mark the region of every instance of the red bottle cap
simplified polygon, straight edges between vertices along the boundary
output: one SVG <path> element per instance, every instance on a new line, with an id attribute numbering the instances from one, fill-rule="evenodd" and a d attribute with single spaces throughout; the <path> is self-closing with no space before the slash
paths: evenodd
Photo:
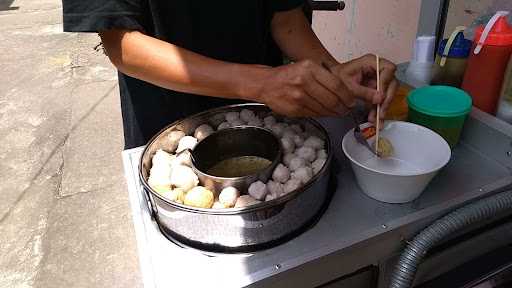
<path id="1" fill-rule="evenodd" d="M 501 46 L 512 46 L 512 27 L 507 21 L 506 16 L 500 16 L 496 22 L 493 26 L 485 40 L 484 45 Z M 478 42 L 484 30 L 484 26 L 482 25 L 476 28 L 474 41 Z"/>

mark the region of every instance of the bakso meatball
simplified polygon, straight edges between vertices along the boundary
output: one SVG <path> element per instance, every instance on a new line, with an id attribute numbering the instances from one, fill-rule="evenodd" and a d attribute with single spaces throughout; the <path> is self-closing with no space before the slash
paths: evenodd
<path id="1" fill-rule="evenodd" d="M 284 193 L 287 194 L 301 187 L 301 181 L 297 179 L 293 178 L 292 178 L 286 182 L 283 187 Z"/>
<path id="2" fill-rule="evenodd" d="M 316 136 L 309 136 L 304 142 L 304 147 L 310 147 L 316 150 L 318 150 L 323 149 L 325 144 L 324 140 L 323 140 Z"/>
<path id="3" fill-rule="evenodd" d="M 227 208 L 232 207 L 235 205 L 237 200 L 240 195 L 239 191 L 236 188 L 232 187 L 227 187 L 223 189 L 219 195 L 219 202 Z"/>
<path id="4" fill-rule="evenodd" d="M 226 121 L 227 122 L 222 122 L 217 128 L 217 130 L 221 130 L 226 129 L 231 127 L 231 124 L 230 123 Z"/>
<path id="5" fill-rule="evenodd" d="M 294 137 L 298 135 L 290 128 L 286 128 L 283 133 L 282 139 L 283 138 L 290 138 L 293 142 Z"/>
<path id="6" fill-rule="evenodd" d="M 171 166 L 163 165 L 158 166 L 152 166 L 150 170 L 150 175 L 148 181 L 149 186 L 159 193 L 162 192 L 170 191 L 172 182 L 171 183 L 172 170 Z"/>
<path id="7" fill-rule="evenodd" d="M 293 153 L 288 153 L 283 156 L 283 162 L 289 169 L 290 167 L 290 163 L 292 159 L 296 157 Z"/>
<path id="8" fill-rule="evenodd" d="M 201 186 L 198 186 L 193 188 L 187 192 L 184 200 L 184 204 L 189 206 L 201 208 L 210 208 L 213 206 L 214 200 L 214 193 L 206 188 Z"/>
<path id="9" fill-rule="evenodd" d="M 268 192 L 266 187 L 265 183 L 261 182 L 262 181 L 258 181 L 253 183 L 249 186 L 248 191 L 249 195 L 258 200 L 264 200 Z"/>
<path id="10" fill-rule="evenodd" d="M 295 153 L 297 156 L 302 158 L 309 162 L 313 162 L 316 158 L 316 153 L 314 148 L 304 146 L 297 149 L 296 149 Z"/>
<path id="11" fill-rule="evenodd" d="M 320 171 L 323 167 L 327 159 L 325 158 L 319 158 L 312 163 L 312 167 L 314 174 L 316 174 L 320 172 Z"/>
<path id="12" fill-rule="evenodd" d="M 238 112 L 228 112 L 225 114 L 225 118 L 227 122 L 231 123 L 235 121 L 238 121 L 240 117 L 240 113 Z"/>
<path id="13" fill-rule="evenodd" d="M 282 195 L 283 195 L 284 191 L 283 184 L 275 181 L 270 180 L 266 185 L 267 185 L 267 189 L 268 191 L 267 198 L 270 194 L 274 198 L 276 198 Z"/>
<path id="14" fill-rule="evenodd" d="M 318 150 L 316 154 L 316 158 L 319 159 L 327 159 L 328 155 L 325 149 L 320 149 L 322 150 Z"/>
<path id="15" fill-rule="evenodd" d="M 260 203 L 261 201 L 254 199 L 252 196 L 248 195 L 241 195 L 237 200 L 236 205 L 235 203 L 235 208 L 239 208 L 246 207 Z"/>
<path id="16" fill-rule="evenodd" d="M 264 200 L 266 201 L 270 201 L 276 199 L 277 197 L 269 193 L 270 194 L 267 194 Z"/>
<path id="17" fill-rule="evenodd" d="M 185 191 L 182 190 L 184 189 L 179 188 L 175 188 L 163 194 L 162 195 L 168 200 L 181 204 L 183 204 L 185 199 Z"/>
<path id="18" fill-rule="evenodd" d="M 252 119 L 256 118 L 256 116 L 254 112 L 248 109 L 242 109 L 240 113 L 240 119 L 246 122 L 250 122 Z"/>
<path id="19" fill-rule="evenodd" d="M 290 128 L 296 132 L 298 134 L 302 134 L 303 132 L 303 131 L 300 125 L 298 124 L 294 124 L 290 125 Z"/>
<path id="20" fill-rule="evenodd" d="M 192 162 L 191 155 L 189 151 L 186 150 L 181 152 L 176 155 L 172 162 L 172 166 L 182 165 L 190 167 L 192 167 Z"/>
<path id="21" fill-rule="evenodd" d="M 299 135 L 295 135 L 293 139 L 296 147 L 302 147 L 304 144 L 304 139 Z"/>
<path id="22" fill-rule="evenodd" d="M 191 168 L 186 166 L 178 165 L 173 167 L 171 172 L 170 183 L 174 186 L 183 189 L 184 191 L 188 191 L 198 185 L 199 181 L 197 176 Z"/>
<path id="23" fill-rule="evenodd" d="M 283 149 L 284 153 L 293 153 L 293 152 L 295 149 L 295 142 L 293 142 L 293 140 L 289 138 L 284 137 L 282 138 L 281 139 L 281 145 Z"/>
<path id="24" fill-rule="evenodd" d="M 181 139 L 187 135 L 182 131 L 171 131 L 168 136 L 169 148 L 168 146 L 169 151 L 173 152 L 176 150 Z"/>
<path id="25" fill-rule="evenodd" d="M 175 156 L 168 153 L 161 149 L 158 149 L 152 159 L 152 166 L 166 165 L 170 166 L 175 158 Z"/>
<path id="26" fill-rule="evenodd" d="M 278 164 L 278 165 L 274 170 L 272 175 L 272 179 L 277 182 L 284 183 L 290 178 L 290 172 L 288 168 L 282 164 Z"/>
<path id="27" fill-rule="evenodd" d="M 382 158 L 386 158 L 391 157 L 394 153 L 394 149 L 392 143 L 387 138 L 383 137 L 379 137 L 379 141 L 377 149 L 377 152 L 378 156 Z M 372 145 L 375 147 L 376 142 Z"/>
<path id="28" fill-rule="evenodd" d="M 197 139 L 191 136 L 186 136 L 180 139 L 178 147 L 176 151 L 178 153 L 184 150 L 191 149 L 189 150 L 193 150 L 198 141 L 197 140 Z"/>
<path id="29" fill-rule="evenodd" d="M 194 133 L 194 137 L 197 138 L 198 141 L 200 141 L 208 136 L 214 132 L 214 130 L 210 125 L 206 124 L 201 124 L 203 125 L 198 126 L 195 131 Z"/>
<path id="30" fill-rule="evenodd" d="M 214 209 L 223 209 L 228 208 L 230 207 L 225 207 L 223 204 L 218 201 L 215 201 L 211 208 Z"/>
<path id="31" fill-rule="evenodd" d="M 256 117 L 254 118 L 249 121 L 248 121 L 247 125 L 250 126 L 262 127 L 263 125 L 262 121 L 258 118 Z"/>
<path id="32" fill-rule="evenodd" d="M 277 122 L 275 118 L 276 117 L 270 116 L 268 116 L 263 119 L 263 121 L 265 126 L 272 127 L 272 125 L 276 124 Z"/>
<path id="33" fill-rule="evenodd" d="M 237 119 L 231 122 L 230 123 L 232 127 L 240 126 L 244 126 L 245 124 L 245 122 L 244 121 L 240 119 Z"/>
<path id="34" fill-rule="evenodd" d="M 306 160 L 303 158 L 296 156 L 290 160 L 290 164 L 288 166 L 292 172 L 300 168 L 308 166 L 307 165 Z"/>
<path id="35" fill-rule="evenodd" d="M 286 128 L 286 124 L 282 123 L 275 123 L 277 124 L 273 124 L 271 127 L 272 132 L 279 137 L 282 137 L 285 129 Z"/>
<path id="36" fill-rule="evenodd" d="M 292 172 L 291 177 L 291 178 L 295 179 L 300 180 L 302 184 L 306 184 L 313 176 L 313 170 L 309 167 L 302 167 Z"/>

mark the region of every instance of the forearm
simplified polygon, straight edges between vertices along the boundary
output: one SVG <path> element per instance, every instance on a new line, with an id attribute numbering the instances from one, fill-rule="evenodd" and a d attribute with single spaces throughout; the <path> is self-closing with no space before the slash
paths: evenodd
<path id="1" fill-rule="evenodd" d="M 126 31 L 112 30 L 100 33 L 104 46 L 111 61 L 122 73 L 167 89 L 194 94 L 227 98 L 237 98 L 251 100 L 258 94 L 254 79 L 262 76 L 267 68 L 254 65 L 244 65 L 220 61 L 206 57 L 161 40 L 148 36 L 136 31 Z"/>
<path id="2" fill-rule="evenodd" d="M 276 13 L 273 18 L 271 25 L 273 38 L 284 53 L 293 60 L 297 61 L 305 59 L 310 59 L 320 64 L 324 64 L 330 67 L 339 64 L 325 48 L 315 34 L 308 22 L 301 9 L 298 8 L 290 11 Z"/>

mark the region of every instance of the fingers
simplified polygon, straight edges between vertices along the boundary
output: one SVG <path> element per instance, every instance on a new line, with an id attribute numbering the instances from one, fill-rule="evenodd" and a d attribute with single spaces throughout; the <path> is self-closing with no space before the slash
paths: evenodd
<path id="1" fill-rule="evenodd" d="M 389 85 L 390 85 L 395 78 L 396 66 L 392 63 L 389 61 L 385 59 L 381 59 L 380 62 L 380 84 L 381 90 L 385 93 L 387 93 Z"/>
<path id="2" fill-rule="evenodd" d="M 389 107 L 396 93 L 396 91 L 399 85 L 398 81 L 395 79 L 393 79 L 389 85 L 386 91 L 386 96 L 381 106 L 381 114 L 382 118 L 384 118 Z"/>
<path id="3" fill-rule="evenodd" d="M 354 97 L 342 80 L 327 69 L 318 65 L 315 65 L 311 67 L 314 79 L 322 86 L 330 92 L 323 94 L 325 102 L 328 107 L 332 107 L 331 110 L 336 110 L 340 109 L 340 106 L 351 107 L 355 106 L 355 101 Z"/>
<path id="4" fill-rule="evenodd" d="M 337 109 L 342 105 L 336 95 L 317 82 L 316 79 L 311 79 L 313 80 L 309 81 L 305 88 L 306 91 L 309 95 L 318 105 L 322 106 L 324 110 L 329 113 L 324 116 L 337 116 L 339 113 Z"/>

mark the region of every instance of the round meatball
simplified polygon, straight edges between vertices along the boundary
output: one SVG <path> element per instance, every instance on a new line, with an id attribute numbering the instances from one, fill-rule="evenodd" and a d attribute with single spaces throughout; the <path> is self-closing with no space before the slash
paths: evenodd
<path id="1" fill-rule="evenodd" d="M 274 199 L 280 196 L 283 195 L 284 191 L 283 184 L 275 181 L 270 180 L 266 185 L 267 185 L 267 189 L 269 193 L 266 195 L 272 195 Z"/>
<path id="2" fill-rule="evenodd" d="M 271 129 L 273 133 L 279 137 L 282 137 L 285 129 L 286 128 L 286 124 L 282 123 L 277 123 L 273 125 L 272 125 Z"/>
<path id="3" fill-rule="evenodd" d="M 264 118 L 263 121 L 265 125 L 266 126 L 270 127 L 278 122 L 276 121 L 275 117 L 271 116 L 268 116 Z"/>
<path id="4" fill-rule="evenodd" d="M 286 182 L 283 187 L 285 195 L 291 192 L 292 192 L 301 187 L 301 181 L 297 179 L 293 178 L 292 178 Z"/>
<path id="5" fill-rule="evenodd" d="M 314 174 L 316 174 L 320 172 L 320 171 L 323 167 L 327 159 L 325 158 L 319 158 L 312 163 L 312 167 Z"/>
<path id="6" fill-rule="evenodd" d="M 300 168 L 308 166 L 307 165 L 306 160 L 303 158 L 296 156 L 290 160 L 290 162 L 289 167 L 291 171 L 294 171 Z"/>
<path id="7" fill-rule="evenodd" d="M 378 156 L 382 158 L 386 158 L 391 157 L 394 153 L 394 149 L 392 143 L 387 138 L 383 137 L 379 137 L 379 141 L 377 149 L 377 152 Z M 373 146 L 374 148 L 376 143 L 374 143 Z"/>
<path id="8" fill-rule="evenodd" d="M 272 175 L 272 179 L 277 182 L 284 183 L 290 178 L 290 172 L 288 168 L 282 164 L 278 164 L 278 165 L 274 170 Z"/>
<path id="9" fill-rule="evenodd" d="M 258 118 L 256 117 L 254 118 L 249 121 L 248 121 L 247 125 L 250 126 L 262 127 L 263 125 L 262 121 Z"/>
<path id="10" fill-rule="evenodd" d="M 178 146 L 179 143 L 182 138 L 186 136 L 186 134 L 182 131 L 171 131 L 168 136 L 169 147 L 168 148 L 170 152 L 174 152 Z"/>
<path id="11" fill-rule="evenodd" d="M 229 208 L 231 207 L 226 207 L 221 203 L 219 201 L 215 201 L 211 208 L 214 209 L 222 209 Z"/>
<path id="12" fill-rule="evenodd" d="M 295 135 L 293 139 L 296 146 L 297 147 L 302 147 L 304 144 L 304 139 L 299 135 Z"/>
<path id="13" fill-rule="evenodd" d="M 213 206 L 214 202 L 214 193 L 206 188 L 201 186 L 197 186 L 187 192 L 184 200 L 184 204 L 189 206 L 201 208 L 210 208 Z"/>
<path id="14" fill-rule="evenodd" d="M 325 149 L 320 149 L 322 150 L 318 150 L 316 155 L 318 156 L 315 158 L 320 159 L 327 159 L 328 155 Z"/>
<path id="15" fill-rule="evenodd" d="M 175 156 L 168 153 L 161 149 L 158 149 L 152 159 L 152 166 L 154 166 L 165 165 L 170 166 L 175 158 Z"/>
<path id="16" fill-rule="evenodd" d="M 262 181 L 258 181 L 253 183 L 249 186 L 248 191 L 249 195 L 258 200 L 264 200 L 268 192 L 266 187 L 265 183 L 261 182 Z"/>
<path id="17" fill-rule="evenodd" d="M 281 139 L 281 145 L 283 149 L 284 153 L 293 153 L 293 152 L 295 149 L 295 143 L 292 139 L 284 137 L 282 138 Z"/>
<path id="18" fill-rule="evenodd" d="M 186 166 L 180 165 L 176 165 L 172 169 L 170 180 L 171 184 L 176 187 L 185 190 L 183 191 L 188 191 L 193 188 L 197 186 L 199 182 L 197 176 L 191 168 Z"/>
<path id="19" fill-rule="evenodd" d="M 236 203 L 237 200 L 240 195 L 239 191 L 236 188 L 232 187 L 227 187 L 223 189 L 219 195 L 219 202 L 225 206 L 226 208 L 233 207 Z"/>
<path id="20" fill-rule="evenodd" d="M 214 130 L 210 125 L 206 124 L 201 124 L 203 125 L 198 126 L 195 131 L 194 133 L 194 137 L 197 138 L 198 141 L 200 141 L 208 136 L 214 132 Z"/>
<path id="21" fill-rule="evenodd" d="M 232 127 L 240 126 L 244 126 L 245 124 L 245 122 L 244 121 L 240 119 L 237 119 L 231 122 L 230 123 Z"/>
<path id="22" fill-rule="evenodd" d="M 172 166 L 183 165 L 185 166 L 192 167 L 192 160 L 191 155 L 189 151 L 186 150 L 181 152 L 176 155 L 172 162 Z"/>
<path id="23" fill-rule="evenodd" d="M 246 122 L 248 122 L 255 118 L 256 118 L 256 116 L 254 112 L 248 109 L 242 109 L 240 113 L 240 119 Z"/>
<path id="24" fill-rule="evenodd" d="M 180 152 L 188 149 L 193 150 L 198 141 L 197 139 L 191 136 L 186 136 L 182 138 L 181 139 L 178 146 L 178 147 L 176 151 L 178 153 Z"/>
<path id="25" fill-rule="evenodd" d="M 296 132 L 298 134 L 302 134 L 303 132 L 303 131 L 300 125 L 298 124 L 294 124 L 290 125 L 290 128 Z"/>
<path id="26" fill-rule="evenodd" d="M 290 163 L 292 159 L 296 157 L 293 153 L 288 153 L 283 156 L 283 162 L 289 169 L 290 167 Z"/>
<path id="27" fill-rule="evenodd" d="M 304 147 L 310 147 L 316 150 L 324 149 L 325 141 L 316 136 L 309 136 L 304 142 Z"/>
<path id="28" fill-rule="evenodd" d="M 297 134 L 290 128 L 286 128 L 283 133 L 282 139 L 283 138 L 290 138 L 292 141 L 294 138 Z"/>
<path id="29" fill-rule="evenodd" d="M 186 193 L 180 188 L 175 188 L 163 194 L 164 198 L 165 198 L 170 201 L 177 202 L 175 203 L 183 204 L 184 202 L 185 197 Z"/>
<path id="30" fill-rule="evenodd" d="M 222 122 L 217 128 L 217 130 L 221 130 L 226 129 L 231 127 L 231 124 L 230 123 L 226 121 L 227 122 Z"/>
<path id="31" fill-rule="evenodd" d="M 309 162 L 313 162 L 316 158 L 316 153 L 314 148 L 304 146 L 297 149 L 296 149 L 295 153 L 297 156 L 302 158 Z"/>
<path id="32" fill-rule="evenodd" d="M 308 167 L 302 167 L 292 172 L 291 177 L 291 178 L 300 180 L 302 184 L 306 184 L 313 176 L 313 172 L 312 168 Z"/>
<path id="33" fill-rule="evenodd" d="M 248 195 L 241 195 L 237 200 L 236 205 L 235 203 L 235 208 L 239 208 L 246 207 L 260 203 L 261 203 L 261 201 L 254 199 L 252 196 Z"/>
<path id="34" fill-rule="evenodd" d="M 269 194 L 266 195 L 265 200 L 266 201 L 270 201 L 275 199 L 278 198 L 273 195 L 269 193 Z"/>
<path id="35" fill-rule="evenodd" d="M 239 120 L 240 116 L 240 113 L 238 112 L 227 112 L 225 115 L 225 119 L 230 123 L 234 122 L 235 121 Z"/>

